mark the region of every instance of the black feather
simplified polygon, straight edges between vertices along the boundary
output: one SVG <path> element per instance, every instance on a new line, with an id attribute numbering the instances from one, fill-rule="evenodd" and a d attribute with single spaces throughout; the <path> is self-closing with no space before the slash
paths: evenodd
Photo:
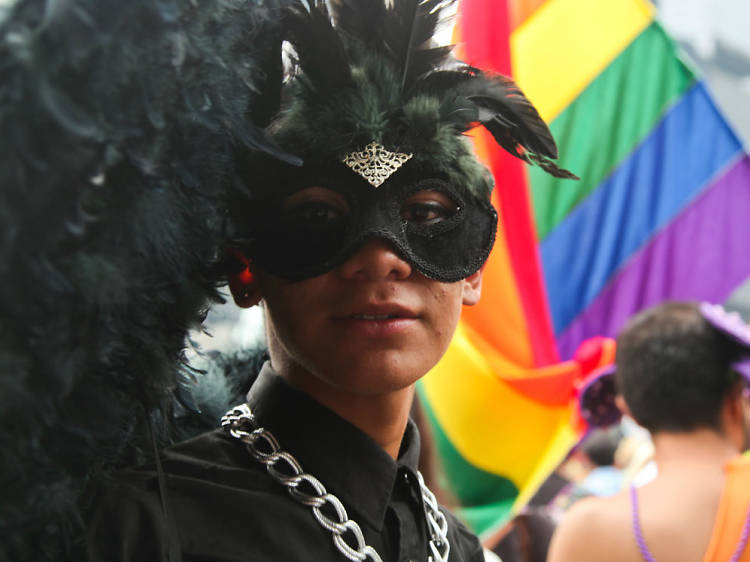
<path id="1" fill-rule="evenodd" d="M 479 124 L 483 125 L 503 149 L 531 164 L 538 165 L 555 177 L 578 179 L 575 175 L 556 166 L 550 159 L 558 156 L 556 144 L 548 127 L 536 110 L 514 82 L 507 77 L 486 74 L 468 65 L 462 65 L 457 68 L 436 70 L 422 77 L 413 87 L 411 95 L 426 94 L 444 97 L 443 113 L 447 119 L 453 123 L 457 131 L 464 132 Z"/>
<path id="2" fill-rule="evenodd" d="M 569 171 L 559 167 L 559 166 L 544 156 L 531 153 L 528 153 L 527 157 L 527 161 L 536 164 L 546 172 L 555 177 L 563 179 L 570 179 L 577 180 L 581 178 Z"/>
<path id="3" fill-rule="evenodd" d="M 424 75 L 414 84 L 410 94 L 429 94 L 441 97 L 454 91 L 462 84 L 475 78 L 480 71 L 473 67 L 466 65 L 461 65 L 455 68 L 435 70 Z"/>
<path id="4" fill-rule="evenodd" d="M 405 77 L 404 86 L 407 90 L 410 88 L 423 76 L 430 73 L 433 68 L 442 64 L 450 55 L 454 47 L 453 45 L 435 47 L 427 47 L 413 51 L 410 63 L 409 75 Z"/>
<path id="5" fill-rule="evenodd" d="M 290 11 L 284 22 L 287 32 L 287 38 L 294 45 L 300 66 L 309 84 L 324 97 L 331 98 L 329 93 L 351 87 L 351 77 L 348 59 L 340 36 L 334 28 L 324 0 L 315 0 L 307 10 L 302 6 L 297 6 Z"/>
<path id="6" fill-rule="evenodd" d="M 262 150 L 294 162 L 260 128 L 278 106 L 280 86 L 280 18 L 276 1 L 213 0 L 207 3 L 190 0 L 16 0 L 0 18 L 0 367 L 0 445 L 5 459 L 0 470 L 0 488 L 7 492 L 0 503 L 0 560 L 83 560 L 81 522 L 87 505 L 81 493 L 98 474 L 151 455 L 146 429 L 152 409 L 166 426 L 175 389 L 189 376 L 182 353 L 189 329 L 201 324 L 207 305 L 219 299 L 214 264 L 225 240 L 224 197 L 235 175 L 234 157 L 239 146 Z"/>
<path id="7" fill-rule="evenodd" d="M 479 120 L 479 111 L 476 105 L 467 99 L 458 96 L 454 98 L 448 98 L 442 105 L 442 113 L 446 121 L 452 124 L 457 133 L 463 133 L 474 127 Z"/>
<path id="8" fill-rule="evenodd" d="M 473 79 L 462 82 L 456 88 L 456 92 L 476 103 L 479 108 L 484 109 L 482 123 L 491 121 L 497 116 L 501 121 L 513 124 L 513 135 L 519 143 L 530 150 L 551 158 L 557 158 L 557 148 L 549 128 L 539 115 L 536 109 L 529 101 L 514 82 L 506 77 L 495 75 L 488 75 L 483 73 L 478 75 Z"/>
<path id="9" fill-rule="evenodd" d="M 358 42 L 367 49 L 381 50 L 383 46 L 385 27 L 386 6 L 384 0 L 333 0 L 332 5 L 332 11 L 336 27 L 345 39 L 349 42 Z"/>
<path id="10" fill-rule="evenodd" d="M 392 7 L 385 12 L 384 54 L 390 57 L 398 76 L 401 77 L 401 91 L 407 90 L 417 78 L 435 69 L 445 59 L 446 53 L 443 49 L 432 49 L 431 42 L 440 18 L 441 10 L 454 3 L 454 0 L 402 0 L 393 3 Z"/>

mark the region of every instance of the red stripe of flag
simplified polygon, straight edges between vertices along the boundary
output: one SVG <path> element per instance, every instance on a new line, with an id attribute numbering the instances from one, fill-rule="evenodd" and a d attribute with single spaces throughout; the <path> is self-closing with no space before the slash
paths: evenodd
<path id="1" fill-rule="evenodd" d="M 558 362 L 558 355 L 542 276 L 535 229 L 532 217 L 527 176 L 522 162 L 497 146 L 486 131 L 482 131 L 490 157 L 490 163 L 496 182 L 494 202 L 497 207 L 499 202 L 500 228 L 504 228 L 511 262 L 528 327 L 531 346 L 536 366 L 544 366 Z M 462 0 L 459 7 L 463 57 L 466 62 L 482 69 L 512 76 L 512 68 L 510 50 L 510 24 L 507 0 Z M 502 311 L 497 311 L 498 321 L 502 321 Z"/>

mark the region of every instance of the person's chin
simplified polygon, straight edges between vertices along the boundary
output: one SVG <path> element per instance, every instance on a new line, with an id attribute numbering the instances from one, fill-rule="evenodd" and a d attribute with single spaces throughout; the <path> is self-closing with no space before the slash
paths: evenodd
<path id="1" fill-rule="evenodd" d="M 326 365 L 321 371 L 332 374 L 325 377 L 331 385 L 341 390 L 360 395 L 374 395 L 401 390 L 411 385 L 419 379 L 423 374 L 420 367 L 394 353 L 389 357 L 385 354 L 371 354 L 363 353 L 349 360 L 337 361 L 333 364 Z"/>

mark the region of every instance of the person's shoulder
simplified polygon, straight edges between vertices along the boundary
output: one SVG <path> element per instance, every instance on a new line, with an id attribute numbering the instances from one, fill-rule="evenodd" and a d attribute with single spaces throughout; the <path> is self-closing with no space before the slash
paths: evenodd
<path id="1" fill-rule="evenodd" d="M 222 458 L 227 447 L 231 447 L 236 440 L 227 435 L 221 428 L 201 433 L 189 438 L 173 444 L 165 448 L 162 452 L 162 458 L 171 459 L 177 461 L 188 461 L 192 459 L 214 459 L 218 456 Z"/>
<path id="2" fill-rule="evenodd" d="M 156 504 L 160 506 L 162 493 L 167 493 L 170 498 L 178 498 L 187 491 L 192 494 L 199 489 L 211 489 L 216 486 L 221 486 L 256 492 L 273 491 L 272 481 L 263 464 L 254 460 L 243 444 L 220 430 L 216 430 L 199 435 L 166 448 L 160 454 L 159 462 L 153 461 L 143 465 L 124 468 L 98 480 L 92 488 L 92 497 L 112 503 L 141 507 Z M 149 507 L 148 511 L 159 512 Z"/>
<path id="3" fill-rule="evenodd" d="M 208 476 L 214 479 L 218 473 L 233 473 L 237 471 L 248 471 L 254 473 L 266 473 L 264 465 L 253 458 L 246 445 L 241 441 L 229 435 L 223 429 L 216 429 L 196 436 L 168 447 L 162 451 L 161 457 L 163 469 L 166 473 L 177 476 L 193 476 L 197 477 Z"/>
<path id="4" fill-rule="evenodd" d="M 272 479 L 263 464 L 251 457 L 244 444 L 218 431 L 203 434 L 170 447 L 162 452 L 160 466 L 156 463 L 121 470 L 97 485 L 92 495 L 92 507 L 88 520 L 88 545 L 91 561 L 160 560 L 170 546 L 190 553 L 202 552 L 220 536 L 229 537 L 219 550 L 225 553 L 215 559 L 240 559 L 226 554 L 241 543 L 248 552 L 248 559 L 267 559 L 258 554 L 266 548 L 266 543 L 251 538 L 266 535 L 294 516 L 295 503 L 291 501 L 285 488 Z M 255 532 L 246 540 L 236 538 L 246 536 L 248 527 Z"/>
<path id="5" fill-rule="evenodd" d="M 609 559 L 619 543 L 625 543 L 630 539 L 629 514 L 629 504 L 624 493 L 609 497 L 588 497 L 577 502 L 565 513 L 552 538 L 549 554 L 548 562 L 582 562 Z"/>

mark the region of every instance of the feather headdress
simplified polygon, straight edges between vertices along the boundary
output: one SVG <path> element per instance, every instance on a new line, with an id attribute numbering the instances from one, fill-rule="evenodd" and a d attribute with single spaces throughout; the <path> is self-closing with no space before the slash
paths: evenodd
<path id="1" fill-rule="evenodd" d="M 283 147 L 311 162 L 360 149 L 373 142 L 414 155 L 414 164 L 435 167 L 476 193 L 486 197 L 488 191 L 484 170 L 477 163 L 462 134 L 478 125 L 485 127 L 502 147 L 510 153 L 559 177 L 574 178 L 573 174 L 559 168 L 552 160 L 557 157 L 557 148 L 548 127 L 518 87 L 508 78 L 483 72 L 452 58 L 450 45 L 434 45 L 434 35 L 444 10 L 453 0 L 332 0 L 330 10 L 322 0 L 316 0 L 308 6 L 297 5 L 290 10 L 285 26 L 288 40 L 296 50 L 292 75 L 285 90 L 285 109 L 270 130 Z"/>

